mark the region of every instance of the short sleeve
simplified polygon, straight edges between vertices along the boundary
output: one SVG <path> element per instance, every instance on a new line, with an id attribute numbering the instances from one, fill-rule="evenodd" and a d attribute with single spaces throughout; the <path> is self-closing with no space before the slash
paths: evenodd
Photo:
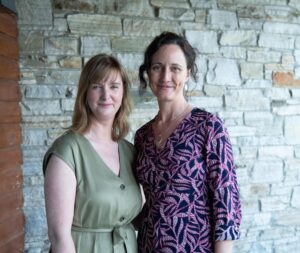
<path id="1" fill-rule="evenodd" d="M 45 175 L 45 171 L 49 161 L 52 155 L 55 155 L 61 159 L 75 172 L 75 163 L 74 150 L 75 146 L 71 137 L 70 134 L 66 134 L 56 139 L 52 145 L 48 150 L 45 155 L 43 161 L 43 172 Z"/>
<path id="2" fill-rule="evenodd" d="M 208 178 L 213 200 L 212 199 L 215 230 L 215 241 L 232 240 L 238 239 L 240 237 L 239 228 L 241 220 L 241 209 L 236 174 L 236 169 L 234 164 L 232 148 L 227 131 L 222 121 L 217 116 L 212 116 L 207 124 L 208 136 L 207 162 L 209 174 Z"/>

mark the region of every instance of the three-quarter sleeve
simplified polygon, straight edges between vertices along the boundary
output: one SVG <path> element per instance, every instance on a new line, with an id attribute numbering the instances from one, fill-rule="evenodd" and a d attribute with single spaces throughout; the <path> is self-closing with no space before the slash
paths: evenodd
<path id="1" fill-rule="evenodd" d="M 214 237 L 215 241 L 231 240 L 235 240 L 240 237 L 239 228 L 241 220 L 241 208 L 237 181 L 232 149 L 227 131 L 222 121 L 218 117 L 214 116 L 207 123 L 208 136 L 207 143 L 207 155 L 208 177 L 209 187 L 211 191 L 211 200 L 213 209 L 214 229 L 215 233 Z"/>

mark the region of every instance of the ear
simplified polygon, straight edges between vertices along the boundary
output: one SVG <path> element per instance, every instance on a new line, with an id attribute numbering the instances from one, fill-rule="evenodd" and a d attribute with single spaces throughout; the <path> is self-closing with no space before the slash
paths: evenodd
<path id="1" fill-rule="evenodd" d="M 186 77 L 186 81 L 185 79 L 186 82 L 189 80 L 191 71 L 192 70 L 188 69 Z"/>
<path id="2" fill-rule="evenodd" d="M 150 76 L 151 76 L 149 72 L 149 71 L 144 72 L 146 73 L 145 78 L 146 81 L 151 89 L 152 90 L 151 80 Z"/>

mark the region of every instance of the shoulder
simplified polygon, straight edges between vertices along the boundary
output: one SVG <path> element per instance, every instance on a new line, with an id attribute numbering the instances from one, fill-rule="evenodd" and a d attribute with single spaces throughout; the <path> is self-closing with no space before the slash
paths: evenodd
<path id="1" fill-rule="evenodd" d="M 123 154 L 123 157 L 127 157 L 125 158 L 129 161 L 133 161 L 136 153 L 134 145 L 130 142 L 125 139 L 122 139 L 118 141 L 119 145 L 119 152 Z"/>
<path id="2" fill-rule="evenodd" d="M 152 128 L 152 124 L 154 120 L 153 118 L 151 121 L 150 119 L 150 121 L 146 123 L 137 130 L 135 134 L 134 142 L 135 146 L 139 144 L 144 138 L 144 136 L 145 136 L 149 135 Z"/>
<path id="3" fill-rule="evenodd" d="M 150 130 L 151 128 L 152 122 L 153 124 L 154 119 L 153 119 L 149 121 L 140 127 L 136 132 L 136 134 L 144 134 Z"/>
<path id="4" fill-rule="evenodd" d="M 191 112 L 191 117 L 196 119 L 199 120 L 208 122 L 212 122 L 217 121 L 222 122 L 222 120 L 215 114 L 207 111 L 203 109 L 197 108 L 198 107 L 194 108 L 193 109 Z"/>
<path id="5" fill-rule="evenodd" d="M 79 149 L 80 143 L 79 145 L 79 140 L 80 136 L 74 132 L 70 130 L 68 130 L 60 136 L 55 140 L 47 151 L 44 157 L 43 162 L 43 166 L 44 172 L 49 160 L 53 154 L 65 161 L 69 166 L 73 168 L 74 167 L 73 160 L 74 154 L 74 150 L 75 150 Z"/>
<path id="6" fill-rule="evenodd" d="M 84 142 L 83 143 L 82 135 L 71 130 L 68 130 L 56 139 L 51 146 L 48 151 L 49 152 L 57 152 L 63 154 L 73 152 L 78 152 L 81 148 Z"/>
<path id="7" fill-rule="evenodd" d="M 76 139 L 78 139 L 78 134 L 70 130 L 69 130 L 65 132 L 54 141 L 51 147 L 51 148 L 59 146 L 71 146 L 75 144 L 76 143 Z"/>
<path id="8" fill-rule="evenodd" d="M 125 139 L 121 139 L 119 142 L 124 150 L 129 152 L 134 153 L 135 151 L 134 145 L 132 143 Z"/>
<path id="9" fill-rule="evenodd" d="M 205 138 L 209 143 L 212 139 L 225 137 L 227 138 L 228 133 L 223 121 L 220 117 L 213 113 L 198 108 L 194 108 L 192 111 L 191 116 L 191 121 L 197 134 L 197 135 L 205 137 Z"/>
<path id="10" fill-rule="evenodd" d="M 205 124 L 205 126 L 209 128 L 212 127 L 221 126 L 219 127 L 224 127 L 224 124 L 221 118 L 215 114 L 199 108 L 194 108 L 191 113 L 191 119 L 195 121 L 195 123 L 201 124 L 201 125 Z"/>

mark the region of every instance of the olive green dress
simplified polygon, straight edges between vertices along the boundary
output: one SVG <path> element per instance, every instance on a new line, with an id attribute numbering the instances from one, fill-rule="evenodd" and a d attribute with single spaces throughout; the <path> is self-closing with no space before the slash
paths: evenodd
<path id="1" fill-rule="evenodd" d="M 136 235 L 131 221 L 137 216 L 141 209 L 142 201 L 140 190 L 136 182 L 132 172 L 132 168 L 134 161 L 134 146 L 125 140 L 118 141 L 120 164 L 120 172 L 119 176 L 110 170 L 87 139 L 83 136 L 72 131 L 68 131 L 56 140 L 45 155 L 43 165 L 44 173 L 50 157 L 54 154 L 63 160 L 74 172 L 76 177 L 77 183 L 73 222 L 71 231 L 77 253 L 137 253 Z"/>

